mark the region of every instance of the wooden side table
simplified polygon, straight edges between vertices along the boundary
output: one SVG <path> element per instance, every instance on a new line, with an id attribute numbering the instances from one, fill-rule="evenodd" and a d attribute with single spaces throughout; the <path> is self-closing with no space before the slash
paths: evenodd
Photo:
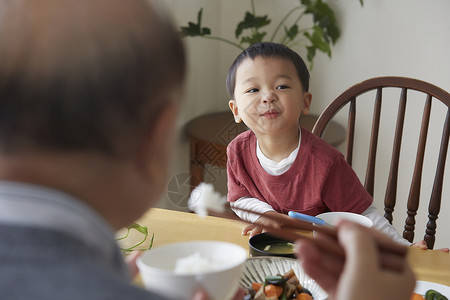
<path id="1" fill-rule="evenodd" d="M 226 156 L 226 150 L 228 143 L 232 141 L 237 135 L 248 129 L 243 123 L 235 123 L 232 113 L 229 111 L 223 111 L 200 116 L 188 122 L 185 127 L 185 131 L 190 139 L 190 180 L 191 188 L 193 188 L 203 181 L 204 177 L 205 165 L 208 164 L 224 168 L 226 168 L 227 157 Z M 340 145 L 345 139 L 345 129 L 338 123 L 331 121 L 323 138 L 330 144 L 335 147 Z M 311 115 L 303 115 L 300 119 L 300 125 L 306 129 L 311 130 L 319 116 Z"/>

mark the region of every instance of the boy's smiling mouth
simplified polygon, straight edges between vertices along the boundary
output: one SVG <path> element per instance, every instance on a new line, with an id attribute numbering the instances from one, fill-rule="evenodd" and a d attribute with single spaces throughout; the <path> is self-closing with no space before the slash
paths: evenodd
<path id="1" fill-rule="evenodd" d="M 269 118 L 276 118 L 280 113 L 280 112 L 274 109 L 269 109 L 271 110 L 268 110 L 261 114 L 261 116 L 271 119 Z"/>

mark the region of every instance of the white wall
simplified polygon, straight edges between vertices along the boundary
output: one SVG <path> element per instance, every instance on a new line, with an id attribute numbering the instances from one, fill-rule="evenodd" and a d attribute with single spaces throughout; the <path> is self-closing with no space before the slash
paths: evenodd
<path id="1" fill-rule="evenodd" d="M 321 54 L 316 57 L 314 68 L 311 73 L 311 91 L 313 95 L 312 113 L 318 114 L 340 93 L 352 85 L 370 77 L 391 75 L 412 77 L 428 81 L 450 92 L 450 39 L 448 31 L 450 27 L 450 2 L 446 0 L 423 1 L 419 0 L 366 0 L 362 8 L 357 0 L 328 1 L 335 9 L 342 33 L 341 37 L 333 49 L 333 59 Z M 180 129 L 189 120 L 204 113 L 228 109 L 227 104 L 228 97 L 225 90 L 225 77 L 229 66 L 239 50 L 225 44 L 200 38 L 187 38 L 189 69 L 185 103 L 180 119 Z M 200 6 L 204 8 L 204 26 L 210 27 L 214 34 L 233 38 L 235 26 L 244 14 L 244 9 L 249 9 L 250 1 L 236 0 L 189 0 L 166 0 L 167 4 L 172 11 L 176 22 L 183 26 L 189 21 L 196 21 L 196 14 Z M 436 247 L 450 247 L 450 184 L 447 184 L 443 192 L 443 203 L 441 209 L 441 217 L 438 221 L 437 240 Z M 266 14 L 273 19 L 280 17 L 299 1 L 293 0 L 287 1 L 257 0 L 257 13 Z M 186 137 L 181 134 L 172 173 L 172 179 L 188 172 L 188 146 Z M 400 174 L 399 200 L 394 218 L 399 231 L 404 218 L 404 208 L 411 174 Z M 390 158 L 388 151 L 392 146 L 392 136 L 383 132 L 383 140 L 380 144 L 377 168 L 383 172 L 387 165 L 385 158 Z M 432 146 L 427 149 L 428 157 L 426 162 L 423 197 L 429 197 L 426 188 L 432 186 L 429 178 L 433 176 L 430 166 L 435 164 L 437 146 Z M 415 150 L 411 150 L 418 137 L 405 136 L 404 159 L 400 166 L 412 169 L 412 161 L 415 156 Z M 422 111 L 418 108 L 408 110 L 405 128 L 418 131 Z M 437 107 L 437 111 L 433 111 L 431 128 L 437 133 L 429 135 L 432 142 L 440 137 L 441 129 L 434 124 L 443 117 L 444 112 L 442 107 Z M 355 157 L 355 169 L 362 179 L 363 154 L 368 150 L 364 139 L 358 143 L 357 150 L 361 155 Z M 376 180 L 375 205 L 381 209 L 384 192 L 381 188 L 387 173 L 382 173 Z M 398 105 L 384 101 L 383 113 L 394 115 Z M 160 205 L 164 207 L 179 208 L 173 200 L 165 196 Z M 425 219 L 418 219 L 416 238 L 422 238 Z M 224 186 L 224 177 L 222 173 L 214 179 L 217 185 Z M 360 109 L 361 119 L 366 124 L 369 118 L 365 111 Z M 383 119 L 382 129 L 387 129 L 392 126 L 392 122 Z M 445 183 L 450 182 L 450 167 L 447 167 Z M 189 193 L 185 186 L 179 190 L 180 194 Z M 306 52 L 301 48 L 293 48 L 304 56 Z M 371 125 L 358 124 L 359 128 L 365 129 Z M 338 115 L 338 120 L 344 124 L 344 120 Z M 175 189 L 172 181 L 169 191 Z M 418 214 L 426 215 L 426 211 Z"/>

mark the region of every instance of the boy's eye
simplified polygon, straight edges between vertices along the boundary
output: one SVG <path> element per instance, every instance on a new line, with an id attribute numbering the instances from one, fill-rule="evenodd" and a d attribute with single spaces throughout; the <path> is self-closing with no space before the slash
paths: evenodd
<path id="1" fill-rule="evenodd" d="M 259 89 L 253 88 L 251 89 L 250 89 L 246 92 L 249 93 L 254 93 L 259 91 Z"/>
<path id="2" fill-rule="evenodd" d="M 287 89 L 290 87 L 286 85 L 280 85 L 275 88 L 277 89 Z"/>

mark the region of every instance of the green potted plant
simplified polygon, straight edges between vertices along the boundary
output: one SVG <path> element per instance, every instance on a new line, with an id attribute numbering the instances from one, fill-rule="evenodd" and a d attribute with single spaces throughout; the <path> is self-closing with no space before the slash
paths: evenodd
<path id="1" fill-rule="evenodd" d="M 299 0 L 299 4 L 286 13 L 284 17 L 278 23 L 271 35 L 266 31 L 265 27 L 270 24 L 272 20 L 266 15 L 257 15 L 255 5 L 255 0 L 250 0 L 251 10 L 245 12 L 244 18 L 237 25 L 235 31 L 235 40 L 212 35 L 211 29 L 202 25 L 202 21 L 203 7 L 198 11 L 196 23 L 188 22 L 188 26 L 181 26 L 181 34 L 186 37 L 192 37 L 199 36 L 207 39 L 218 40 L 238 48 L 242 50 L 252 44 L 265 41 L 277 42 L 282 43 L 290 47 L 298 46 L 305 47 L 307 51 L 307 59 L 312 67 L 314 58 L 317 51 L 325 52 L 330 58 L 332 53 L 331 46 L 336 42 L 340 35 L 338 24 L 333 10 L 328 4 L 321 0 Z M 308 15 L 312 16 L 312 25 L 301 29 L 299 25 L 303 17 Z M 364 0 L 360 0 L 361 6 Z"/>

